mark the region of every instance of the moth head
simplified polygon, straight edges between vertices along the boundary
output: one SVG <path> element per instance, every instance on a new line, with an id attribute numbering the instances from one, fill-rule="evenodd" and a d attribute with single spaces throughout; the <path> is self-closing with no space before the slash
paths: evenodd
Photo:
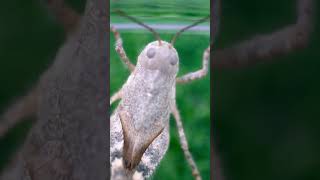
<path id="1" fill-rule="evenodd" d="M 148 44 L 141 53 L 138 58 L 138 63 L 144 68 L 151 70 L 158 70 L 162 72 L 165 72 L 174 75 L 178 72 L 179 63 L 179 59 L 178 54 L 175 48 L 169 43 L 165 41 L 161 41 L 160 45 L 159 41 L 155 41 Z"/>

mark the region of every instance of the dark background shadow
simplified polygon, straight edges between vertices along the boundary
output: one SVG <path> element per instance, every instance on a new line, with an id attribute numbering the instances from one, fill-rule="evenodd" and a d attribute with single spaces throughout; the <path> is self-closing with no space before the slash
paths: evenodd
<path id="1" fill-rule="evenodd" d="M 320 139 L 320 115 L 319 111 L 320 101 L 320 86 L 319 79 L 320 75 L 319 34 L 319 25 L 320 9 L 316 8 L 315 28 L 311 38 L 311 43 L 307 48 L 290 54 L 286 56 L 273 58 L 271 63 L 254 65 L 248 68 L 227 70 L 214 69 L 213 73 L 214 123 L 214 133 L 225 170 L 226 179 L 245 180 L 302 180 L 320 179 Z M 259 34 L 267 34 L 296 21 L 296 1 L 290 0 L 271 0 L 267 1 L 245 0 L 223 0 L 220 33 L 216 46 L 225 47 L 239 41 L 244 40 Z"/>

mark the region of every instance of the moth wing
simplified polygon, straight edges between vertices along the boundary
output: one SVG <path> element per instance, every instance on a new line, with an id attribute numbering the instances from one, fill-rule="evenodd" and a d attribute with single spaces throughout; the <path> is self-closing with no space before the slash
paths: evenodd
<path id="1" fill-rule="evenodd" d="M 142 133 L 134 129 L 131 117 L 129 113 L 125 111 L 120 111 L 119 114 L 119 118 L 122 126 L 123 132 L 124 141 L 123 150 L 123 156 L 124 164 L 127 169 L 131 170 L 137 166 L 139 164 L 144 153 L 151 143 L 161 134 L 164 129 L 165 128 L 160 128 L 154 132 L 145 134 L 140 134 Z"/>

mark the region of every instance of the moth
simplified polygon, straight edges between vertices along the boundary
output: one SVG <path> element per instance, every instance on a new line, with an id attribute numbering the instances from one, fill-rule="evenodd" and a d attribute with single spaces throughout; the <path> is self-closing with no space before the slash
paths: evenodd
<path id="1" fill-rule="evenodd" d="M 179 58 L 178 53 L 174 47 L 174 43 L 179 35 L 186 30 L 209 19 L 209 16 L 202 19 L 182 29 L 175 34 L 170 42 L 163 41 L 157 32 L 147 25 L 117 9 L 116 13 L 128 18 L 152 32 L 157 40 L 149 43 L 142 51 L 138 57 L 136 65 L 133 65 L 127 56 L 122 44 L 122 40 L 119 33 L 114 26 L 110 28 L 114 34 L 116 41 L 116 51 L 131 73 L 126 82 L 110 99 L 110 105 L 119 99 L 120 101 L 110 119 L 110 149 L 111 179 L 144 179 L 150 177 L 168 149 L 169 143 L 169 123 L 170 113 L 174 116 L 177 124 L 180 141 L 185 156 L 192 170 L 192 174 L 197 180 L 202 178 L 189 150 L 187 140 L 183 129 L 180 115 L 175 101 L 176 87 L 176 83 L 186 83 L 203 77 L 207 75 L 209 68 L 210 46 L 203 52 L 202 68 L 197 71 L 188 73 L 180 77 L 176 77 L 179 70 Z"/>

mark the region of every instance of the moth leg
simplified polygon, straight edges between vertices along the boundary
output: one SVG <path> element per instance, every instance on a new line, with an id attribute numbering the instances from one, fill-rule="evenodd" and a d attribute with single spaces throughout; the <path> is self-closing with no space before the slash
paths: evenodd
<path id="1" fill-rule="evenodd" d="M 172 113 L 175 119 L 177 125 L 179 137 L 180 143 L 186 159 L 192 170 L 192 174 L 196 180 L 201 180 L 201 176 L 196 164 L 189 150 L 188 143 L 184 131 L 180 115 L 176 105 L 174 105 L 172 109 Z"/>
<path id="2" fill-rule="evenodd" d="M 122 98 L 122 90 L 120 90 L 116 92 L 110 99 L 110 105 L 111 105 L 116 101 Z"/>
<path id="3" fill-rule="evenodd" d="M 119 55 L 121 60 L 126 64 L 128 68 L 131 72 L 133 71 L 135 67 L 131 62 L 127 56 L 125 51 L 123 47 L 122 39 L 119 32 L 117 31 L 115 27 L 111 26 L 111 30 L 114 34 L 116 40 L 115 49 L 118 54 Z"/>
<path id="4" fill-rule="evenodd" d="M 207 75 L 209 67 L 210 49 L 210 47 L 209 47 L 204 51 L 203 56 L 202 65 L 202 69 L 198 70 L 199 71 L 192 72 L 182 76 L 183 77 L 177 77 L 176 80 L 177 83 L 185 83 L 190 82 L 197 79 L 200 79 Z"/>

